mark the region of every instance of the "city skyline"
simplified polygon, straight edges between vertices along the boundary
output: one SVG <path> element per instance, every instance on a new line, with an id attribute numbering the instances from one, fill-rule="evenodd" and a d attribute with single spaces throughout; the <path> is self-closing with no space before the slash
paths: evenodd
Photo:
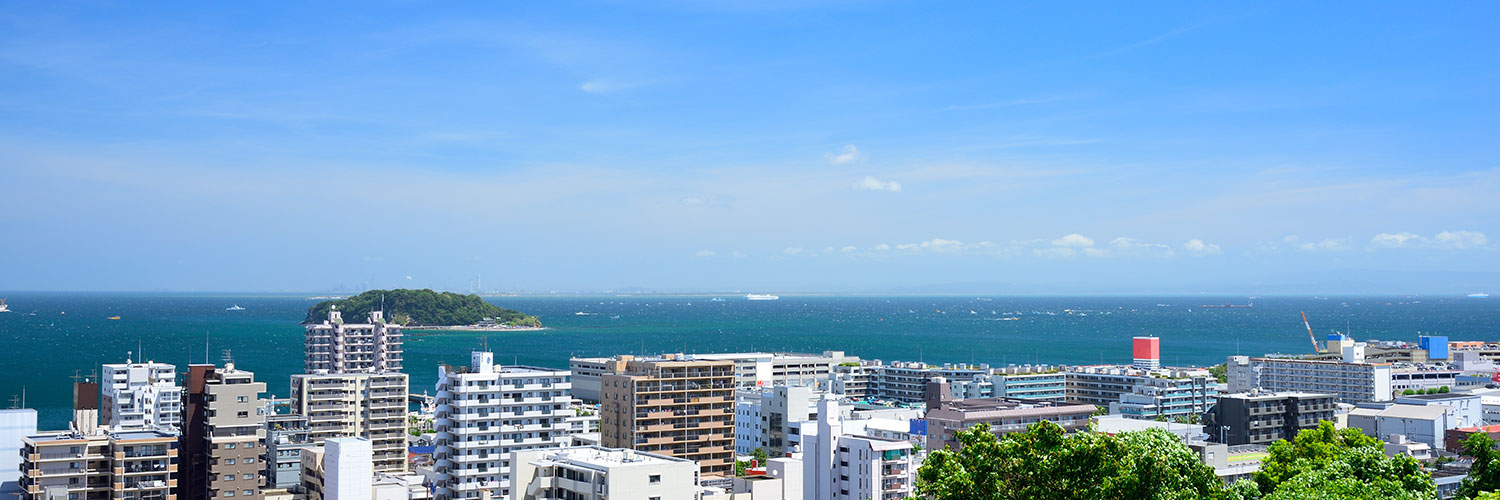
<path id="1" fill-rule="evenodd" d="M 460 13 L 392 3 L 352 12 L 336 6 L 303 6 L 266 14 L 253 7 L 19 6 L 0 18 L 0 69 L 9 74 L 0 108 L 0 208 L 5 290 L 188 290 L 315 291 L 367 287 L 469 290 L 480 275 L 487 290 L 1009 293 L 1481 293 L 1500 276 L 1499 103 L 1494 4 L 1472 3 L 1448 9 L 1278 3 L 1252 6 L 981 6 L 943 12 L 918 3 L 723 5 L 672 1 L 660 4 L 501 5 Z"/>

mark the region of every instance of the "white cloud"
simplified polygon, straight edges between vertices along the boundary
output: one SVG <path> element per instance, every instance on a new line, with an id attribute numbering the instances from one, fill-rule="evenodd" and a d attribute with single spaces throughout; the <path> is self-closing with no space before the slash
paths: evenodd
<path id="1" fill-rule="evenodd" d="M 716 255 L 716 252 L 709 250 L 701 250 L 696 253 L 696 257 L 712 257 Z"/>
<path id="2" fill-rule="evenodd" d="M 902 187 L 900 183 L 896 181 L 882 181 L 871 176 L 867 176 L 854 185 L 854 189 L 883 191 L 900 192 Z"/>
<path id="3" fill-rule="evenodd" d="M 1380 233 L 1371 238 L 1371 245 L 1387 248 L 1398 248 L 1412 246 L 1420 246 L 1426 243 L 1426 239 L 1419 235 L 1408 232 L 1402 232 L 1400 233 Z"/>
<path id="4" fill-rule="evenodd" d="M 833 247 L 829 246 L 830 247 L 825 247 L 820 253 L 824 255 L 828 255 L 834 253 L 835 249 Z"/>
<path id="5" fill-rule="evenodd" d="M 1110 255 L 1110 250 L 1106 249 L 1092 248 L 1083 248 L 1082 250 L 1083 254 L 1088 256 L 1095 257 L 1102 257 Z"/>
<path id="6" fill-rule="evenodd" d="M 1457 249 L 1468 249 L 1482 247 L 1487 243 L 1487 238 L 1483 233 L 1472 231 L 1444 231 L 1436 235 L 1434 239 L 1439 246 Z"/>
<path id="7" fill-rule="evenodd" d="M 1175 253 L 1171 246 L 1164 244 L 1147 242 L 1127 237 L 1118 237 L 1112 240 L 1108 243 L 1116 253 L 1122 255 L 1155 254 L 1164 257 L 1173 257 Z"/>
<path id="8" fill-rule="evenodd" d="M 960 241 L 952 240 L 947 240 L 939 238 L 934 239 L 920 243 L 920 246 L 925 249 L 930 249 L 939 252 L 957 252 L 963 250 L 963 245 Z"/>
<path id="9" fill-rule="evenodd" d="M 1322 251 L 1345 251 L 1351 249 L 1352 246 L 1347 238 L 1330 238 L 1314 242 L 1303 242 L 1296 245 L 1299 250 L 1311 252 Z M 1295 237 L 1290 237 L 1295 239 L 1289 241 L 1289 243 L 1296 243 Z"/>
<path id="10" fill-rule="evenodd" d="M 788 247 L 783 250 L 783 254 L 790 255 L 796 255 L 801 253 L 805 250 L 800 247 Z"/>
<path id="11" fill-rule="evenodd" d="M 1198 256 L 1202 256 L 1222 253 L 1220 246 L 1216 244 L 1206 243 L 1199 239 L 1191 239 L 1183 245 L 1184 250 L 1191 254 Z"/>
<path id="12" fill-rule="evenodd" d="M 844 253 L 851 253 L 856 251 L 858 247 L 852 246 L 845 246 L 840 250 Z"/>
<path id="13" fill-rule="evenodd" d="M 840 153 L 831 153 L 825 154 L 825 158 L 833 165 L 838 165 L 856 162 L 863 158 L 863 153 L 855 146 L 850 144 L 843 147 Z"/>
<path id="14" fill-rule="evenodd" d="M 890 245 L 883 243 L 875 245 L 874 249 L 878 251 L 888 251 L 892 248 Z"/>
<path id="15" fill-rule="evenodd" d="M 1060 247 L 1091 247 L 1095 244 L 1093 240 L 1080 234 L 1072 233 L 1052 241 L 1052 245 Z"/>
<path id="16" fill-rule="evenodd" d="M 743 252 L 737 251 L 731 252 L 731 256 L 735 258 L 746 258 L 747 256 L 748 255 Z"/>
<path id="17" fill-rule="evenodd" d="M 1078 252 L 1072 248 L 1064 247 L 1055 247 L 1053 248 L 1037 248 L 1033 249 L 1033 254 L 1041 256 L 1058 258 L 1069 257 L 1074 255 Z"/>

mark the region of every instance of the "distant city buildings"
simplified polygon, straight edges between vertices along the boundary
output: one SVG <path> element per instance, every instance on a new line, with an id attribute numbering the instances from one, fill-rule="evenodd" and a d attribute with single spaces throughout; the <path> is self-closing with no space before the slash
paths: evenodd
<path id="1" fill-rule="evenodd" d="M 1350 346 L 1344 349 L 1347 354 L 1342 361 L 1332 361 L 1285 358 L 1233 356 L 1227 360 L 1228 392 L 1248 392 L 1257 388 L 1277 392 L 1302 392 L 1335 394 L 1342 403 L 1356 403 L 1376 401 L 1388 401 L 1392 399 L 1392 364 L 1365 362 L 1362 347 Z"/>

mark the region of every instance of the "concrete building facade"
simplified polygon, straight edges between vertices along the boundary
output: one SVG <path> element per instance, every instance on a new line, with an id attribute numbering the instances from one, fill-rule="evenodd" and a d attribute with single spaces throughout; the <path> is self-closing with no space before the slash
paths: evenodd
<path id="1" fill-rule="evenodd" d="M 1054 422 L 1069 432 L 1087 429 L 1089 422 L 1089 417 L 1098 407 L 1090 404 L 1072 404 L 998 398 L 955 400 L 946 386 L 946 381 L 939 377 L 928 383 L 927 394 L 926 426 L 928 447 L 932 449 L 941 449 L 944 445 L 957 449 L 961 447 L 954 437 L 957 432 L 981 423 L 989 424 L 993 433 L 1000 435 L 1026 430 L 1029 425 L 1042 421 Z"/>
<path id="2" fill-rule="evenodd" d="M 1305 429 L 1316 428 L 1321 421 L 1334 421 L 1337 397 L 1331 394 L 1322 394 L 1289 392 L 1273 393 L 1268 391 L 1220 395 L 1217 403 L 1209 413 L 1205 421 L 1210 439 L 1229 445 L 1267 445 L 1279 439 L 1293 439 L 1298 432 Z"/>
<path id="3" fill-rule="evenodd" d="M 436 497 L 442 499 L 499 498 L 511 495 L 510 454 L 517 451 L 563 447 L 570 441 L 569 418 L 574 415 L 569 371 L 523 366 L 502 366 L 494 363 L 493 352 L 472 352 L 470 366 L 456 369 L 446 365 L 440 367 L 436 401 Z"/>
<path id="4" fill-rule="evenodd" d="M 801 498 L 812 499 L 850 500 L 872 499 L 877 500 L 893 500 L 909 498 L 914 494 L 915 474 L 911 444 L 906 441 L 845 434 L 840 420 L 837 400 L 827 397 L 818 402 L 816 433 L 803 433 L 802 478 L 804 489 Z"/>
<path id="5" fill-rule="evenodd" d="M 1351 356 L 1344 361 L 1306 360 L 1307 359 L 1230 356 L 1227 365 L 1229 392 L 1248 392 L 1257 388 L 1275 392 L 1295 392 L 1328 393 L 1337 395 L 1340 402 L 1352 404 L 1375 401 L 1388 401 L 1392 399 L 1392 364 L 1365 362 L 1361 354 L 1351 352 Z M 1358 346 L 1351 346 L 1348 350 L 1356 350 Z"/>
<path id="6" fill-rule="evenodd" d="M 98 429 L 94 432 L 61 432 L 40 434 L 23 438 L 20 453 L 19 478 L 20 497 L 30 500 L 175 500 L 177 496 L 179 465 L 179 436 L 173 431 L 155 430 L 109 431 Z"/>
<path id="7" fill-rule="evenodd" d="M 381 311 L 370 312 L 370 322 L 363 324 L 344 323 L 341 312 L 334 308 L 329 311 L 328 317 L 321 323 L 305 325 L 305 373 L 388 373 L 401 371 L 403 360 L 403 336 L 401 326 L 385 322 Z"/>
<path id="8" fill-rule="evenodd" d="M 185 500 L 206 500 L 233 497 L 237 500 L 264 500 L 262 468 L 259 461 L 265 454 L 265 400 L 259 396 L 265 392 L 265 384 L 254 380 L 254 373 L 235 369 L 233 362 L 220 369 L 213 365 L 190 365 L 187 381 L 182 441 L 184 483 L 180 493 Z"/>
<path id="9" fill-rule="evenodd" d="M 313 443 L 320 443 L 333 438 L 363 437 L 369 439 L 373 446 L 375 470 L 379 472 L 405 472 L 406 466 L 408 403 L 408 374 L 388 372 L 381 373 L 296 374 L 291 376 L 291 404 L 293 412 L 306 417 L 308 440 Z"/>
<path id="10" fill-rule="evenodd" d="M 101 398 L 102 423 L 114 430 L 169 429 L 176 430 L 180 429 L 182 417 L 182 388 L 177 383 L 175 365 L 154 362 L 134 363 L 128 360 L 122 364 L 104 364 L 101 379 Z"/>
<path id="11" fill-rule="evenodd" d="M 602 379 L 601 404 L 601 442 L 605 447 L 627 448 L 697 461 L 705 475 L 728 475 L 733 473 L 735 364 L 729 360 L 706 360 L 685 356 L 670 355 L 662 358 L 629 359 L 618 373 L 606 373 Z"/>

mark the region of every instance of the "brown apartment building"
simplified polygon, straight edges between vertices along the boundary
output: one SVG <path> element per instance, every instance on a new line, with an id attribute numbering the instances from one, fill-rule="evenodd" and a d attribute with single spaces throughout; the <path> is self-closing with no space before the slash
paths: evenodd
<path id="1" fill-rule="evenodd" d="M 264 479 L 261 472 L 265 468 L 259 461 L 265 453 L 265 400 L 259 396 L 267 390 L 264 382 L 255 382 L 253 373 L 235 369 L 233 363 L 229 363 L 222 369 L 206 364 L 190 365 L 185 393 L 186 399 L 182 446 L 184 483 L 180 493 L 183 500 L 264 500 Z"/>
<path id="2" fill-rule="evenodd" d="M 606 447 L 627 448 L 697 461 L 702 473 L 709 475 L 729 475 L 733 473 L 734 457 L 734 362 L 730 360 L 704 360 L 682 355 L 668 355 L 658 358 L 638 359 L 624 355 L 608 366 L 601 378 L 601 442 Z"/>

